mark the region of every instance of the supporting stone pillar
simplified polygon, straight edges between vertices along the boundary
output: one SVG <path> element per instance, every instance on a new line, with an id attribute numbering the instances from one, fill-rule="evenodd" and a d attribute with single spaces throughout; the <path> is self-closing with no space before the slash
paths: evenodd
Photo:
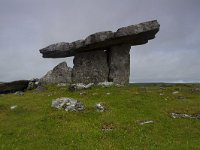
<path id="1" fill-rule="evenodd" d="M 101 82 L 108 81 L 109 68 L 108 67 L 107 56 L 106 52 L 103 51 L 105 50 L 100 50 L 96 51 L 93 51 L 81 53 L 77 53 L 75 56 L 73 61 L 74 65 L 72 72 L 72 81 L 75 83 L 82 83 L 86 84 L 91 83 L 97 83 Z"/>
<path id="2" fill-rule="evenodd" d="M 129 45 L 119 45 L 111 47 L 109 51 L 108 50 L 109 66 L 109 81 L 111 81 L 118 84 L 127 84 L 129 83 L 130 69 L 130 54 L 129 54 L 131 46 Z"/>

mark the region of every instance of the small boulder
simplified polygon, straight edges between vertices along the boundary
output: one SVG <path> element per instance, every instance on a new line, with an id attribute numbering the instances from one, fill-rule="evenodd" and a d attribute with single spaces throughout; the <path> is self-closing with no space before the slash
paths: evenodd
<path id="1" fill-rule="evenodd" d="M 105 107 L 100 103 L 97 103 L 95 107 L 96 107 L 96 111 L 100 112 L 104 112 L 105 111 Z"/>
<path id="2" fill-rule="evenodd" d="M 17 105 L 14 105 L 9 108 L 12 110 L 14 109 L 17 108 Z"/>
<path id="3" fill-rule="evenodd" d="M 66 111 L 74 111 L 76 112 L 83 111 L 85 108 L 82 102 L 76 100 L 72 98 L 68 98 L 64 97 L 62 98 L 58 98 L 52 101 L 52 107 L 59 109 L 64 109 Z"/>
<path id="4" fill-rule="evenodd" d="M 20 91 L 18 91 L 14 93 L 15 95 L 22 96 L 24 95 L 24 92 Z"/>
<path id="5" fill-rule="evenodd" d="M 171 93 L 174 95 L 180 93 L 178 92 L 180 91 L 175 91 Z"/>

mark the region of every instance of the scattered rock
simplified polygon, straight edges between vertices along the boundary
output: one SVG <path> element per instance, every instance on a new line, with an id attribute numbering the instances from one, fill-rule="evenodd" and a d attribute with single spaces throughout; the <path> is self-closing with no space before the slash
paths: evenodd
<path id="1" fill-rule="evenodd" d="M 147 120 L 149 121 L 144 121 L 140 122 L 140 125 L 148 124 L 153 123 L 155 122 L 151 120 Z"/>
<path id="2" fill-rule="evenodd" d="M 160 96 L 163 96 L 164 94 L 165 93 L 160 93 Z"/>
<path id="3" fill-rule="evenodd" d="M 104 112 L 105 111 L 105 107 L 100 103 L 97 103 L 96 106 L 96 110 L 99 112 Z"/>
<path id="4" fill-rule="evenodd" d="M 63 62 L 59 64 L 58 65 L 48 72 L 47 73 L 47 74 L 40 79 L 41 86 L 42 85 L 51 84 L 66 83 L 71 83 L 71 76 L 72 68 L 68 67 L 66 62 Z"/>
<path id="5" fill-rule="evenodd" d="M 72 98 L 68 98 L 64 97 L 62 98 L 58 98 L 52 101 L 52 107 L 59 109 L 64 109 L 66 111 L 73 111 L 77 112 L 79 111 L 83 111 L 85 108 L 82 102 L 76 100 Z"/>
<path id="6" fill-rule="evenodd" d="M 124 84 L 115 84 L 116 87 L 124 87 Z"/>
<path id="7" fill-rule="evenodd" d="M 17 105 L 14 105 L 9 108 L 12 110 L 14 109 L 17 108 Z"/>
<path id="8" fill-rule="evenodd" d="M 81 92 L 80 94 L 81 96 L 86 95 L 86 92 Z"/>
<path id="9" fill-rule="evenodd" d="M 104 81 L 106 82 L 101 82 L 97 84 L 103 87 L 109 87 L 115 84 L 112 82 L 108 82 Z"/>
<path id="10" fill-rule="evenodd" d="M 186 100 L 188 98 L 181 96 L 177 96 L 176 99 L 179 100 Z"/>
<path id="11" fill-rule="evenodd" d="M 110 95 L 112 93 L 106 93 L 106 95 Z"/>
<path id="12" fill-rule="evenodd" d="M 200 114 L 188 114 L 174 113 L 170 113 L 170 116 L 173 118 L 183 118 L 196 119 L 200 119 Z"/>
<path id="13" fill-rule="evenodd" d="M 191 91 L 193 93 L 199 93 L 200 92 L 200 88 L 192 88 Z"/>
<path id="14" fill-rule="evenodd" d="M 15 95 L 22 96 L 24 95 L 24 92 L 20 91 L 18 91 L 14 93 Z"/>
<path id="15" fill-rule="evenodd" d="M 83 90 L 91 88 L 94 84 L 95 83 L 90 83 L 86 85 L 82 83 L 78 83 L 76 84 L 72 84 L 69 86 L 69 90 L 72 91 Z"/>
<path id="16" fill-rule="evenodd" d="M 60 87 L 66 87 L 68 85 L 65 83 L 58 83 L 57 86 Z"/>
<path id="17" fill-rule="evenodd" d="M 175 91 L 171 93 L 174 94 L 174 95 L 179 93 L 179 91 Z"/>

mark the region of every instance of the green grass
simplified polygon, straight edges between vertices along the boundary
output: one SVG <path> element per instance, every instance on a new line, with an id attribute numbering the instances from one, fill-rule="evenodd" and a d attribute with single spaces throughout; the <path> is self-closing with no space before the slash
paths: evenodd
<path id="1" fill-rule="evenodd" d="M 169 116 L 169 112 L 186 113 L 191 114 L 200 113 L 200 92 L 191 92 L 191 88 L 200 88 L 200 84 L 132 84 L 124 87 L 108 87 L 110 88 L 95 87 L 85 91 L 87 95 L 80 95 L 81 91 L 73 92 L 68 91 L 66 87 L 49 86 L 47 91 L 39 93 L 32 91 L 27 91 L 24 96 L 19 96 L 12 94 L 0 95 L 0 149 L 5 150 L 23 150 L 36 149 L 41 150 L 45 149 L 66 150 L 74 149 L 87 150 L 115 150 L 152 149 L 168 149 L 166 150 L 176 149 L 187 150 L 200 149 L 200 119 L 174 119 Z M 60 97 L 69 97 L 77 99 L 81 101 L 85 104 L 86 108 L 85 112 L 67 112 L 51 108 L 52 100 Z M 104 103 L 107 107 L 107 111 L 102 113 L 95 111 L 95 104 L 99 102 Z M 147 120 L 153 120 L 154 123 L 142 125 L 138 123 Z M 187 98 L 186 100 L 177 100 L 176 96 L 183 96 Z M 13 105 L 17 105 L 17 109 L 11 110 L 9 107 Z M 179 93 L 175 95 L 171 92 L 179 90 Z M 160 90 L 160 86 L 166 87 L 166 90 Z M 105 128 L 112 129 L 106 131 Z M 110 95 L 106 95 L 109 91 Z"/>

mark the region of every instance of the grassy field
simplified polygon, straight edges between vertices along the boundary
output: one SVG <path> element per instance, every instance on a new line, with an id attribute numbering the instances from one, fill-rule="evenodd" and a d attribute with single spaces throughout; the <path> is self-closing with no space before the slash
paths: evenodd
<path id="1" fill-rule="evenodd" d="M 5 150 L 27 150 L 31 149 L 46 150 L 46 149 L 53 150 L 68 150 L 72 149 L 83 150 L 108 150 L 159 149 L 164 149 L 168 150 L 175 149 L 182 150 L 186 149 L 191 150 L 200 149 L 200 119 L 175 119 L 170 117 L 169 113 L 174 112 L 191 114 L 200 113 L 200 91 L 194 91 L 200 88 L 200 84 L 131 84 L 124 87 L 111 87 L 107 88 L 99 87 L 94 87 L 85 91 L 85 95 L 79 95 L 83 91 L 70 92 L 67 87 L 48 86 L 46 91 L 42 92 L 27 91 L 24 96 L 20 96 L 12 94 L 0 95 L 0 149 Z M 77 99 L 84 103 L 87 109 L 83 112 L 67 112 L 51 108 L 52 99 L 60 98 L 61 97 L 69 97 Z M 104 103 L 107 109 L 105 112 L 96 112 L 95 104 L 99 102 Z M 154 122 L 148 124 L 140 125 L 140 122 L 151 120 Z M 10 107 L 17 104 L 17 108 L 11 110 Z M 179 91 L 177 94 L 171 94 L 175 91 Z"/>

